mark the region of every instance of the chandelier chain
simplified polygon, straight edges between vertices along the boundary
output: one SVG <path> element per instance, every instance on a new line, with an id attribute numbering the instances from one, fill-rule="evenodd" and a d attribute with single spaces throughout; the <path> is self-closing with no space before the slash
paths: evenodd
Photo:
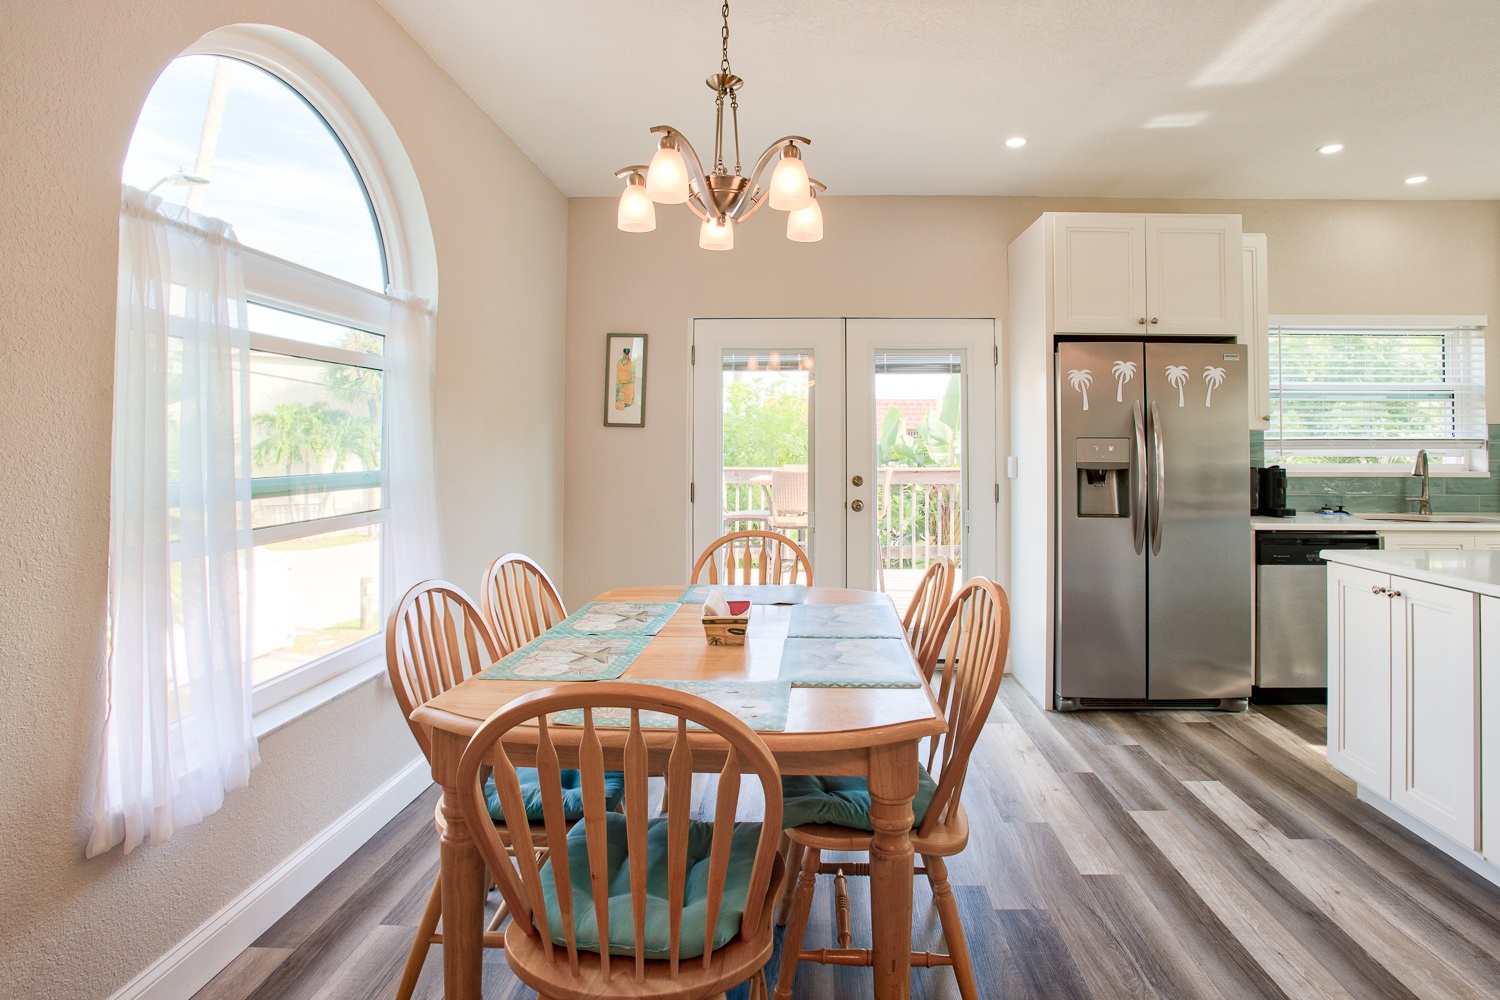
<path id="1" fill-rule="evenodd" d="M 727 76 L 731 73 L 730 63 L 728 54 L 729 28 L 728 20 L 729 12 L 728 0 L 724 0 L 721 12 L 723 23 L 721 31 L 722 49 L 721 72 Z"/>

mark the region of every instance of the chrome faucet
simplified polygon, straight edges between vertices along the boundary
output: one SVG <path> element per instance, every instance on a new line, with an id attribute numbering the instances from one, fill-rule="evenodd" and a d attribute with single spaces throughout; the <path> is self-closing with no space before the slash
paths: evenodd
<path id="1" fill-rule="evenodd" d="M 1429 472 L 1429 462 L 1427 452 L 1423 449 L 1418 452 L 1411 476 L 1422 478 L 1422 491 L 1420 497 L 1406 499 L 1419 502 L 1419 514 L 1426 515 L 1431 515 Z"/>

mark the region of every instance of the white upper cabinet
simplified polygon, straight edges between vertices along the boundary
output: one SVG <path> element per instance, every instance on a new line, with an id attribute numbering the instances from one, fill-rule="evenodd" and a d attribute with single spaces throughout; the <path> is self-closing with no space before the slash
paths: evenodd
<path id="1" fill-rule="evenodd" d="M 1133 215 L 1094 213 L 1058 213 L 1053 216 L 1053 333 L 1159 336 L 1241 336 L 1243 330 L 1241 221 L 1239 216 L 1175 215 Z"/>
<path id="2" fill-rule="evenodd" d="M 1243 329 L 1241 340 L 1248 352 L 1249 404 L 1249 430 L 1266 431 L 1270 425 L 1270 404 L 1268 344 L 1269 340 L 1268 319 L 1269 313 L 1267 245 L 1265 234 L 1244 234 L 1242 238 L 1242 271 Z"/>

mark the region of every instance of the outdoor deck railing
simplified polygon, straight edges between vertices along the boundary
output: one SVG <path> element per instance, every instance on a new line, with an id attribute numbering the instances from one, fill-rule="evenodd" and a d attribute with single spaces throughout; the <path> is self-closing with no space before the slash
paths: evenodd
<path id="1" fill-rule="evenodd" d="M 962 535 L 961 468 L 919 468 L 888 466 L 877 469 L 875 497 L 880 558 L 884 569 L 923 568 L 937 558 L 958 558 Z M 725 467 L 725 530 L 769 527 L 772 508 L 771 467 Z"/>

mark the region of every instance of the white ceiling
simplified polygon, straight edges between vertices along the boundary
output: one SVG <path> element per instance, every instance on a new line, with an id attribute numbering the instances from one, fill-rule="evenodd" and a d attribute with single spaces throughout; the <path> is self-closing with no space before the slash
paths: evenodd
<path id="1" fill-rule="evenodd" d="M 1500 199 L 1500 0 L 734 0 L 730 17 L 732 70 L 745 79 L 739 121 L 747 171 L 767 144 L 786 133 L 810 137 L 805 162 L 834 195 L 940 194 L 1198 198 Z M 702 80 L 719 68 L 720 10 L 715 0 L 379 0 L 385 7 L 568 196 L 614 195 L 616 168 L 649 161 L 658 123 L 680 128 L 705 158 L 712 157 L 713 96 Z M 1187 127 L 1149 127 L 1165 115 L 1198 122 Z M 1316 147 L 1337 140 L 1348 146 L 1337 156 L 1319 155 Z M 1014 134 L 1031 140 L 1019 151 L 1003 145 Z M 1425 186 L 1402 183 L 1415 173 L 1431 176 Z"/>

